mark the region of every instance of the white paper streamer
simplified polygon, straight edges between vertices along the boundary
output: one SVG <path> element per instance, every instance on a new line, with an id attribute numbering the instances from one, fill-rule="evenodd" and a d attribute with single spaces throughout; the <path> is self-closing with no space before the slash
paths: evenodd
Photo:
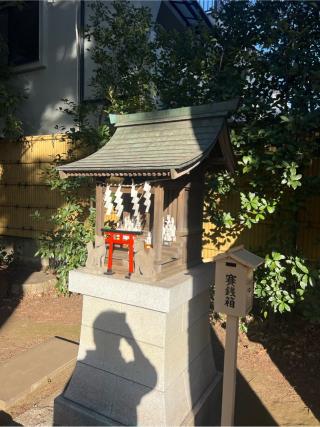
<path id="1" fill-rule="evenodd" d="M 104 196 L 104 200 L 105 204 L 104 205 L 106 209 L 106 214 L 109 215 L 110 215 L 113 209 L 112 196 L 111 197 L 112 192 L 109 185 L 107 185 Z"/>
<path id="2" fill-rule="evenodd" d="M 136 189 L 134 184 L 132 184 L 131 189 L 131 195 L 132 199 L 131 201 L 133 205 L 133 216 L 137 218 L 138 218 L 139 214 L 139 200 L 138 193 Z"/>
<path id="3" fill-rule="evenodd" d="M 144 205 L 146 208 L 145 212 L 148 213 L 151 205 L 151 185 L 147 182 L 146 181 L 143 188 L 144 192 L 144 196 L 143 196 L 145 200 L 144 203 Z"/>
<path id="4" fill-rule="evenodd" d="M 163 221 L 163 230 L 162 234 L 163 242 L 175 242 L 176 240 L 176 228 L 175 224 L 174 219 L 171 215 L 167 215 L 165 220 L 164 218 Z"/>
<path id="5" fill-rule="evenodd" d="M 114 201 L 116 205 L 115 208 L 117 215 L 120 218 L 122 214 L 123 210 L 123 203 L 122 194 L 123 194 L 121 190 L 121 186 L 120 183 L 115 193 L 115 199 Z"/>

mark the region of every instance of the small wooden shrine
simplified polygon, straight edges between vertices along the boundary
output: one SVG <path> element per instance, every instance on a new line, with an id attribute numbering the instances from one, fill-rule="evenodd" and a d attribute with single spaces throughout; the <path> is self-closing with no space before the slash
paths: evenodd
<path id="1" fill-rule="evenodd" d="M 201 262 L 204 178 L 206 169 L 215 166 L 233 171 L 234 163 L 226 121 L 228 115 L 236 109 L 237 101 L 233 100 L 214 104 L 124 115 L 110 115 L 110 121 L 116 126 L 116 131 L 108 143 L 98 151 L 78 161 L 58 167 L 61 176 L 96 176 L 96 240 L 107 247 L 107 251 L 101 250 L 102 258 L 106 254 L 104 267 L 107 273 L 130 274 L 137 279 L 155 280 L 175 273 L 180 270 L 188 268 Z"/>

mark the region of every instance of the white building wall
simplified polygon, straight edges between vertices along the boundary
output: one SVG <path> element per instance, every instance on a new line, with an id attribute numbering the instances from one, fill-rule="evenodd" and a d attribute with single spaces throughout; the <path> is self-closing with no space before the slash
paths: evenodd
<path id="1" fill-rule="evenodd" d="M 19 115 L 24 124 L 25 135 L 36 135 L 56 133 L 63 131 L 61 127 L 70 128 L 73 124 L 69 116 L 59 110 L 59 107 L 66 108 L 63 99 L 79 103 L 79 85 L 83 83 L 83 98 L 91 101 L 93 97 L 89 85 L 94 65 L 90 58 L 90 53 L 87 49 L 91 46 L 85 39 L 83 52 L 84 58 L 83 67 L 81 71 L 80 56 L 80 14 L 81 4 L 80 0 L 42 0 L 41 4 L 40 17 L 40 50 L 42 54 L 40 64 L 34 67 L 26 66 L 20 67 L 17 77 L 19 86 L 24 89 L 27 98 L 21 106 Z M 136 6 L 149 6 L 155 22 L 158 18 L 164 26 L 180 28 L 182 24 L 175 15 L 174 11 L 169 8 L 168 3 L 162 4 L 161 0 L 132 0 Z M 85 26 L 89 23 L 88 16 L 90 12 L 90 0 L 84 0 L 84 22 Z"/>
<path id="2" fill-rule="evenodd" d="M 24 124 L 25 133 L 29 135 L 48 134 L 59 131 L 54 127 L 58 125 L 70 126 L 70 119 L 64 114 L 58 110 L 59 106 L 64 106 L 60 99 L 67 98 L 72 101 L 78 102 L 78 78 L 77 15 L 80 2 L 76 0 L 55 0 L 50 2 L 42 2 L 40 33 L 42 44 L 43 58 L 41 68 L 21 72 L 17 75 L 20 86 L 25 90 L 27 97 L 22 107 L 20 116 Z"/>

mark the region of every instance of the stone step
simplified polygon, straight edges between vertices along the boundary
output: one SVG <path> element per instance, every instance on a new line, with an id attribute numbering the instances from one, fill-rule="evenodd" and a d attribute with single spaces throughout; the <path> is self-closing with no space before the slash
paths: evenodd
<path id="1" fill-rule="evenodd" d="M 166 277 L 170 275 L 173 275 L 183 270 L 184 268 L 181 264 L 179 259 L 175 259 L 177 260 L 173 260 L 164 264 L 162 264 L 162 267 L 159 279 Z"/>
<path id="2" fill-rule="evenodd" d="M 163 266 L 168 265 L 166 264 L 171 264 L 171 263 L 176 261 L 179 259 L 171 256 L 166 258 L 162 257 L 161 264 Z"/>
<path id="3" fill-rule="evenodd" d="M 178 252 L 178 249 L 176 248 L 169 247 L 163 246 L 161 251 L 162 255 L 169 256 L 177 256 Z"/>
<path id="4" fill-rule="evenodd" d="M 52 291 L 55 286 L 57 281 L 56 277 L 52 274 L 47 273 L 43 271 L 37 271 L 29 270 L 21 268 L 17 272 L 11 271 L 8 276 L 11 287 L 10 291 L 12 295 L 39 295 L 47 293 Z"/>
<path id="5" fill-rule="evenodd" d="M 128 259 L 128 250 L 125 249 L 115 248 L 113 252 L 113 260 L 118 259 L 124 259 L 124 260 Z M 108 252 L 107 250 L 106 258 L 108 258 Z"/>
<path id="6" fill-rule="evenodd" d="M 162 246 L 162 254 L 167 254 L 172 256 L 176 258 L 180 258 L 182 253 L 182 249 L 180 244 L 174 243 L 170 246 Z"/>
<path id="7" fill-rule="evenodd" d="M 48 341 L 32 348 L 20 354 L 13 358 L 3 362 L 0 366 L 0 410 L 5 410 L 27 396 L 31 392 L 43 385 L 63 370 L 71 366 L 75 363 L 78 351 L 78 344 L 62 338 L 54 337 Z"/>

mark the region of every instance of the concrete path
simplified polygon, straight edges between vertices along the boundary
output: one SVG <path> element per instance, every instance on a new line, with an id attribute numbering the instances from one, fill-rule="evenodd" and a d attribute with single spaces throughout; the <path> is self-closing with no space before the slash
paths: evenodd
<path id="1" fill-rule="evenodd" d="M 0 410 L 5 410 L 27 396 L 28 394 L 49 381 L 63 370 L 74 363 L 77 355 L 78 345 L 72 342 L 59 338 L 55 337 L 44 343 L 34 347 L 27 351 L 5 362 L 0 365 Z"/>

